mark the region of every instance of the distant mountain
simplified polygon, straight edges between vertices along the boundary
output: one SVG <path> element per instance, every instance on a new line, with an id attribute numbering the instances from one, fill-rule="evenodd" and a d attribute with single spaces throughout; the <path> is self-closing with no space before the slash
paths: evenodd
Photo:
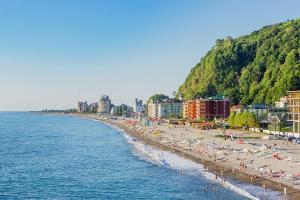
<path id="1" fill-rule="evenodd" d="M 191 71 L 183 85 L 178 89 L 178 95 L 187 100 L 193 99 L 199 97 L 212 96 L 218 94 L 223 94 L 230 97 L 233 104 L 269 103 L 274 103 L 289 90 L 293 90 L 300 89 L 300 19 L 298 19 L 263 27 L 262 29 L 253 32 L 249 35 L 239 37 L 235 39 L 228 37 L 225 39 L 218 39 L 215 45 L 201 60 Z"/>

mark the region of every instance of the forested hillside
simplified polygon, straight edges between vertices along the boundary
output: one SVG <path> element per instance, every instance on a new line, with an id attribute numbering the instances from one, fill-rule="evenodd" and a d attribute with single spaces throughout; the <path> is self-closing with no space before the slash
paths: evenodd
<path id="1" fill-rule="evenodd" d="M 228 95 L 231 99 L 233 104 L 269 103 L 273 103 L 286 93 L 286 91 L 300 89 L 300 19 L 299 19 L 264 27 L 248 35 L 239 37 L 235 39 L 228 37 L 225 39 L 218 39 L 215 45 L 201 60 L 191 71 L 183 85 L 178 89 L 178 94 L 186 100 L 220 94 Z"/>

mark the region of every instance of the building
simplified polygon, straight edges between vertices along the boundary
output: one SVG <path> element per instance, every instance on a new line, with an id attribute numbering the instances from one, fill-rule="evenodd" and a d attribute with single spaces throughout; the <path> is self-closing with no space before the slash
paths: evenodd
<path id="1" fill-rule="evenodd" d="M 269 108 L 269 112 L 268 117 L 270 116 L 274 116 L 276 115 L 278 119 L 284 119 L 282 120 L 281 121 L 285 123 L 287 121 L 283 121 L 286 119 L 288 119 L 287 114 L 288 116 L 288 110 L 287 97 L 285 96 L 279 99 L 281 100 L 277 102 L 275 102 L 275 106 L 270 106 Z"/>
<path id="2" fill-rule="evenodd" d="M 245 106 L 243 110 L 246 111 L 250 112 L 255 113 L 256 116 L 259 121 L 264 120 L 266 120 L 268 116 L 270 106 L 266 104 L 260 103 L 262 104 L 254 104 L 246 106 Z"/>
<path id="3" fill-rule="evenodd" d="M 132 117 L 133 115 L 133 109 L 134 111 L 133 107 L 128 106 L 124 104 L 117 106 L 113 106 L 111 110 L 111 115 L 116 116 L 128 117 Z"/>
<path id="4" fill-rule="evenodd" d="M 111 101 L 109 97 L 110 96 L 105 95 L 101 96 L 101 97 L 99 101 L 98 109 L 98 113 L 103 114 L 110 114 L 110 111 L 112 106 Z"/>
<path id="5" fill-rule="evenodd" d="M 134 115 L 137 116 L 143 116 L 143 115 L 145 111 L 145 106 L 143 105 L 143 101 L 136 98 L 135 101 L 133 108 Z"/>
<path id="6" fill-rule="evenodd" d="M 182 103 L 177 103 L 173 102 L 175 103 L 159 103 L 157 109 L 157 117 L 160 118 L 161 118 L 178 117 L 182 112 Z"/>
<path id="7" fill-rule="evenodd" d="M 196 101 L 194 100 L 190 101 L 187 101 L 183 103 L 183 118 L 188 119 L 194 119 L 198 118 L 196 116 Z"/>
<path id="8" fill-rule="evenodd" d="M 287 96 L 283 96 L 285 97 L 281 97 L 279 101 L 275 102 L 275 108 L 287 108 Z"/>
<path id="9" fill-rule="evenodd" d="M 84 112 L 88 112 L 88 105 L 86 101 L 84 102 L 78 102 L 77 109 L 77 111 L 81 113 Z"/>
<path id="10" fill-rule="evenodd" d="M 182 112 L 183 105 L 181 101 L 180 100 L 167 98 L 167 99 L 162 100 L 158 101 L 155 102 L 151 101 L 147 104 L 147 111 L 148 117 L 153 118 L 162 118 L 177 117 L 181 116 Z"/>
<path id="11" fill-rule="evenodd" d="M 267 117 L 268 127 L 266 128 L 273 130 L 278 130 L 280 131 L 282 127 L 292 127 L 292 123 L 289 121 L 288 120 L 288 113 L 287 100 L 287 96 L 280 98 L 280 100 L 276 102 L 275 101 L 275 106 L 269 106 L 269 112 Z M 264 118 L 262 121 L 266 121 Z"/>
<path id="12" fill-rule="evenodd" d="M 117 106 L 113 106 L 115 105 L 111 106 L 110 114 L 113 116 L 117 116 Z"/>
<path id="13" fill-rule="evenodd" d="M 94 102 L 96 103 L 91 103 L 88 107 L 89 112 L 91 112 L 96 113 L 98 109 L 98 102 Z"/>
<path id="14" fill-rule="evenodd" d="M 287 113 L 281 112 L 269 112 L 267 120 L 268 129 L 271 129 L 276 131 L 281 130 L 281 128 L 285 127 L 289 127 L 291 126 L 288 120 L 288 118 Z"/>
<path id="15" fill-rule="evenodd" d="M 144 108 L 142 100 L 140 100 L 136 98 L 135 101 L 134 107 L 132 108 L 134 108 L 134 112 L 136 113 L 140 113 L 144 111 Z"/>
<path id="16" fill-rule="evenodd" d="M 292 122 L 292 129 L 293 133 L 300 133 L 300 90 L 298 91 L 288 91 L 287 99 L 288 115 L 288 120 Z"/>
<path id="17" fill-rule="evenodd" d="M 211 119 L 218 118 L 225 118 L 229 117 L 230 111 L 230 100 L 222 96 L 220 97 L 213 97 L 205 99 L 199 99 L 185 102 L 184 105 L 184 118 L 193 120 L 194 119 L 203 118 L 211 120 Z"/>
<path id="18" fill-rule="evenodd" d="M 147 106 L 147 114 L 149 118 L 154 118 L 158 117 L 158 104 L 156 103 L 148 103 Z"/>
<path id="19" fill-rule="evenodd" d="M 230 113 L 230 101 L 224 97 L 221 98 L 213 97 L 212 98 L 196 100 L 196 118 L 200 118 L 211 119 L 209 120 L 216 118 L 228 118 Z"/>

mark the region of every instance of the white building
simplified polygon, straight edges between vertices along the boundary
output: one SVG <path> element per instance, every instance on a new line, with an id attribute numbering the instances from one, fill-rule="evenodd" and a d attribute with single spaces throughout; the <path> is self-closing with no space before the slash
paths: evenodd
<path id="1" fill-rule="evenodd" d="M 179 116 L 182 112 L 182 108 L 183 104 L 181 103 L 148 103 L 148 117 L 153 118 L 165 118 Z"/>
<path id="2" fill-rule="evenodd" d="M 110 113 L 112 116 L 116 115 L 116 106 L 112 106 L 111 109 Z"/>
<path id="3" fill-rule="evenodd" d="M 111 105 L 111 99 L 110 101 L 109 96 L 105 95 L 101 96 L 101 97 L 99 101 L 98 109 L 98 113 L 103 114 L 108 114 L 110 113 Z"/>

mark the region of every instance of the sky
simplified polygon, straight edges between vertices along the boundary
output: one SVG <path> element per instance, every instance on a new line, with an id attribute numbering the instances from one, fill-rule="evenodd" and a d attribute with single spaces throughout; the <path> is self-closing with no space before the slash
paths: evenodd
<path id="1" fill-rule="evenodd" d="M 191 69 L 213 46 L 216 40 L 229 36 L 236 37 L 247 34 L 264 26 L 300 17 L 300 0 L 206 0 L 74 0 L 0 0 L 0 111 L 24 111 L 31 110 L 75 108 L 78 101 L 97 102 L 101 95 L 109 95 L 115 105 L 123 103 L 132 105 L 136 97 L 146 101 L 154 93 L 163 93 L 171 96 L 185 80 Z"/>

